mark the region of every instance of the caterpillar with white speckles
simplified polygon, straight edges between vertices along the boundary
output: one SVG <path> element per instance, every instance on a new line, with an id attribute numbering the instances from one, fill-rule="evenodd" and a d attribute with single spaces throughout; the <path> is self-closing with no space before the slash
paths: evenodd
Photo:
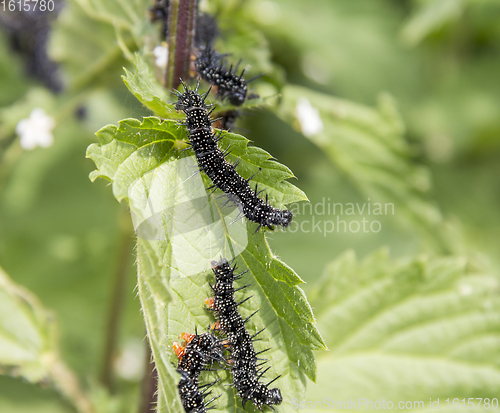
<path id="1" fill-rule="evenodd" d="M 228 68 L 225 65 L 225 59 L 226 55 L 217 53 L 211 46 L 201 47 L 195 63 L 195 70 L 201 78 L 210 84 L 217 87 L 217 96 L 223 99 L 227 99 L 229 103 L 235 106 L 241 106 L 247 97 L 248 88 L 247 83 L 256 78 L 246 81 L 244 77 L 245 69 L 242 70 L 241 74 L 237 74 L 238 67 L 241 61 L 233 68 L 232 66 Z M 256 97 L 258 95 L 253 95 L 249 98 Z"/>
<path id="2" fill-rule="evenodd" d="M 267 194 L 265 201 L 258 196 L 261 192 L 256 185 L 254 191 L 250 187 L 249 182 L 252 177 L 245 179 L 236 172 L 238 162 L 233 165 L 225 160 L 230 151 L 228 147 L 224 152 L 219 149 L 217 143 L 222 137 L 222 132 L 216 135 L 213 130 L 210 115 L 213 109 L 209 111 L 210 106 L 205 104 L 205 100 L 210 90 L 201 96 L 198 92 L 198 86 L 193 91 L 183 83 L 184 94 L 174 90 L 178 100 L 175 106 L 176 110 L 181 110 L 187 115 L 184 123 L 187 127 L 189 136 L 189 142 L 196 156 L 199 168 L 207 174 L 213 184 L 209 189 L 217 188 L 227 194 L 229 199 L 236 204 L 242 214 L 249 220 L 258 224 L 257 232 L 262 226 L 273 230 L 275 224 L 286 228 L 290 225 L 293 215 L 291 211 L 274 208 L 269 204 Z"/>
<path id="3" fill-rule="evenodd" d="M 205 398 L 210 393 L 210 389 L 216 382 L 210 383 L 203 386 L 199 386 L 199 375 L 206 366 L 214 361 L 226 362 L 223 355 L 224 347 L 218 338 L 209 332 L 202 334 L 192 334 L 182 333 L 180 337 L 185 340 L 184 346 L 174 341 L 173 348 L 175 353 L 179 359 L 177 370 L 181 375 L 178 387 L 179 394 L 186 413 L 205 413 L 213 407 L 206 407 L 217 398 L 214 398 L 205 403 Z"/>
<path id="4" fill-rule="evenodd" d="M 233 285 L 234 281 L 242 276 L 245 272 L 235 275 L 236 265 L 232 267 L 226 259 L 222 259 L 218 262 L 212 262 L 216 282 L 212 287 L 215 296 L 206 300 L 207 307 L 215 312 L 218 320 L 216 327 L 227 335 L 227 346 L 231 353 L 230 360 L 234 386 L 242 400 L 243 409 L 247 401 L 251 401 L 260 411 L 264 405 L 278 405 L 282 403 L 281 391 L 277 388 L 269 388 L 270 384 L 277 380 L 279 376 L 265 384 L 260 381 L 263 375 L 269 368 L 261 371 L 260 365 L 266 362 L 257 363 L 259 360 L 253 346 L 254 337 L 261 333 L 264 329 L 251 336 L 244 325 L 258 310 L 244 320 L 238 312 L 238 306 L 249 299 L 248 298 L 238 303 L 234 297 L 234 292 L 243 289 L 247 286 L 235 289 Z"/>

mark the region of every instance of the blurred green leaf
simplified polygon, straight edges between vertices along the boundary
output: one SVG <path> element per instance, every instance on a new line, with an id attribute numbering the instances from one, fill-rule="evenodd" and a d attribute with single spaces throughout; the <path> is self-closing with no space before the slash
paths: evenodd
<path id="1" fill-rule="evenodd" d="M 471 267 L 464 258 L 458 257 L 390 261 L 387 251 L 378 251 L 359 264 L 353 252 L 347 252 L 328 266 L 321 280 L 314 287 L 309 297 L 317 315 L 319 325 L 331 352 L 318 360 L 318 386 L 309 390 L 306 400 L 322 400 L 327 395 L 335 400 L 366 399 L 392 401 L 396 408 L 399 401 L 422 400 L 428 409 L 430 397 L 434 402 L 439 396 L 441 409 L 446 407 L 445 398 L 495 398 L 500 384 L 500 343 L 498 333 L 500 325 L 500 285 L 498 277 Z M 357 406 L 361 410 L 366 410 L 366 406 Z"/>
<path id="2" fill-rule="evenodd" d="M 296 86 L 286 86 L 283 91 L 282 103 L 278 109 L 278 114 L 322 149 L 334 164 L 351 179 L 361 192 L 379 201 L 392 203 L 396 218 L 402 217 L 441 250 L 448 251 L 451 247 L 445 233 L 437 228 L 444 223 L 439 209 L 427 200 L 425 194 L 431 185 L 428 170 L 414 162 L 411 150 L 404 137 L 404 125 L 399 115 L 394 100 L 387 94 L 382 95 L 375 109 Z"/>
<path id="3" fill-rule="evenodd" d="M 0 96 L 0 107 L 10 103 L 23 95 L 28 87 L 28 85 L 24 76 L 22 63 L 20 58 L 12 53 L 8 49 L 8 44 L 5 34 L 0 31 L 0 88 L 2 92 Z"/>
<path id="4" fill-rule="evenodd" d="M 435 0 L 431 1 L 420 2 L 420 5 L 410 18 L 403 28 L 401 33 L 403 40 L 409 45 L 413 46 L 418 44 L 430 34 L 440 29 L 446 24 L 459 19 L 464 11 L 466 0 Z"/>
<path id="5" fill-rule="evenodd" d="M 78 4 L 87 15 L 96 20 L 101 21 L 128 31 L 139 34 L 141 33 L 141 26 L 146 22 L 147 12 L 150 2 L 149 0 L 134 0 L 130 1 L 114 0 L 71 0 L 75 3 Z"/>
<path id="6" fill-rule="evenodd" d="M 416 46 L 432 35 L 439 34 L 447 29 L 451 28 L 457 32 L 463 31 L 467 38 L 467 42 L 473 42 L 486 33 L 494 39 L 498 34 L 498 29 L 494 28 L 498 21 L 498 10 L 499 4 L 497 0 L 416 0 L 414 4 L 410 16 L 404 24 L 401 33 L 402 40 L 409 46 Z M 442 42 L 442 48 L 448 48 L 456 46 L 462 47 L 452 38 Z"/>
<path id="7" fill-rule="evenodd" d="M 39 301 L 29 292 L 13 283 L 0 267 L 0 371 L 4 374 L 9 374 L 22 377 L 32 382 L 38 382 L 49 375 L 49 366 L 56 351 L 54 340 L 54 322 L 51 315 L 44 309 Z"/>
<path id="8" fill-rule="evenodd" d="M 15 284 L 0 267 L 0 373 L 23 378 L 33 383 L 45 382 L 54 384 L 57 389 L 72 402 L 80 413 L 93 413 L 93 409 L 90 403 L 80 389 L 77 379 L 69 369 L 61 362 L 56 344 L 56 336 L 55 323 L 51 314 L 45 310 L 37 298 L 27 290 Z"/>
<path id="9" fill-rule="evenodd" d="M 250 281 L 250 300 L 241 307 L 242 317 L 248 316 L 256 307 L 262 309 L 248 324 L 250 331 L 258 331 L 264 326 L 269 326 L 256 344 L 256 350 L 272 347 L 270 376 L 282 374 L 277 383 L 285 395 L 302 394 L 305 390 L 305 376 L 315 380 L 315 365 L 312 350 L 324 348 L 323 342 L 316 328 L 312 312 L 301 289 L 296 286 L 302 282 L 294 272 L 272 254 L 262 232 L 256 234 L 253 222 L 244 228 L 247 240 L 236 237 L 230 228 L 223 229 L 223 236 L 231 246 L 241 253 L 237 260 L 242 269 L 252 268 L 246 282 Z M 179 402 L 176 385 L 178 377 L 174 370 L 175 357 L 166 351 L 182 331 L 193 332 L 195 328 L 205 329 L 210 322 L 209 314 L 203 307 L 204 298 L 209 296 L 210 266 L 196 266 L 200 262 L 208 263 L 220 257 L 207 256 L 203 243 L 205 238 L 209 244 L 213 236 L 211 230 L 193 241 L 194 251 L 176 252 L 176 240 L 169 235 L 164 239 L 147 239 L 139 236 L 137 249 L 139 273 L 139 293 L 159 377 L 160 389 L 158 401 L 159 411 L 178 411 Z M 101 144 L 91 144 L 86 155 L 94 160 L 98 169 L 91 174 L 91 178 L 104 177 L 112 181 L 113 193 L 118 200 L 127 199 L 133 211 L 143 197 L 147 196 L 152 210 L 160 210 L 161 199 L 169 196 L 168 189 L 179 181 L 176 192 L 192 194 L 182 186 L 187 180 L 178 175 L 183 173 L 171 166 L 177 160 L 179 145 L 186 132 L 173 121 L 162 121 L 154 116 L 143 120 L 127 119 L 120 122 L 118 126 L 107 126 L 97 133 Z M 261 170 L 254 178 L 269 195 L 272 203 L 278 206 L 305 199 L 303 192 L 283 180 L 293 177 L 289 169 L 270 159 L 270 155 L 258 148 L 247 147 L 248 141 L 243 136 L 227 133 L 221 141 L 221 148 L 231 144 L 230 161 L 242 158 L 238 170 L 244 177 Z M 229 405 L 229 411 L 239 411 L 233 391 L 229 391 L 219 402 L 219 406 Z M 167 216 L 161 216 L 161 228 L 166 234 L 173 224 Z M 204 186 L 200 189 L 206 197 Z"/>
<path id="10" fill-rule="evenodd" d="M 79 89 L 89 85 L 104 84 L 109 85 L 117 82 L 121 68 L 126 63 L 121 53 L 134 51 L 142 44 L 144 31 L 145 16 L 149 1 L 139 0 L 131 2 L 117 1 L 85 0 L 73 0 L 68 2 L 58 17 L 53 29 L 49 50 L 51 58 L 63 65 L 68 84 L 71 89 Z"/>
<path id="11" fill-rule="evenodd" d="M 28 382 L 18 378 L 14 378 L 7 376 L 0 375 L 0 410 L 4 413 L 74 413 L 74 408 L 63 400 L 57 392 L 51 389 L 43 388 L 40 386 L 35 386 Z"/>
<path id="12" fill-rule="evenodd" d="M 385 0 L 367 0 L 345 1 L 315 0 L 315 7 L 310 7 L 309 3 L 299 0 L 278 0 L 272 1 L 248 0 L 244 2 L 244 9 L 240 16 L 252 23 L 256 30 L 263 32 L 271 47 L 273 61 L 283 67 L 288 83 L 304 85 L 353 100 L 368 103 L 373 102 L 373 96 L 383 90 L 389 90 L 398 97 L 418 92 L 419 61 L 416 55 L 403 46 L 398 38 L 401 17 L 399 5 Z"/>
<path id="13" fill-rule="evenodd" d="M 285 71 L 273 59 L 272 53 L 268 39 L 253 19 L 254 15 L 249 7 L 251 2 L 230 2 L 221 0 L 209 1 L 206 5 L 212 15 L 217 16 L 219 35 L 215 41 L 215 49 L 221 52 L 228 53 L 228 63 L 235 65 L 241 58 L 240 70 L 246 68 L 246 78 L 249 79 L 260 74 L 264 75 L 254 83 L 249 83 L 249 91 L 264 95 L 269 94 L 276 94 L 285 82 Z M 239 24 L 234 24 L 235 20 Z"/>

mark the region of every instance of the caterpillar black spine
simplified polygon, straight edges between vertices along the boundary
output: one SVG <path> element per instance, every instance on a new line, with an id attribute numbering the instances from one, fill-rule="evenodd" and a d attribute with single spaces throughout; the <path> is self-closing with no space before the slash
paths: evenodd
<path id="1" fill-rule="evenodd" d="M 237 266 L 232 267 L 226 259 L 222 259 L 218 262 L 212 262 L 216 282 L 212 287 L 214 294 L 213 299 L 207 299 L 208 306 L 215 311 L 218 319 L 218 328 L 227 335 L 227 344 L 231 352 L 233 384 L 242 400 L 243 409 L 247 401 L 251 401 L 260 411 L 264 405 L 272 406 L 282 404 L 282 399 L 281 391 L 277 388 L 269 389 L 269 385 L 279 378 L 279 376 L 266 384 L 259 382 L 263 375 L 268 369 L 263 370 L 259 369 L 257 354 L 253 345 L 254 337 L 260 334 L 262 330 L 252 336 L 245 328 L 245 322 L 256 313 L 244 320 L 238 312 L 238 307 L 241 303 L 236 302 L 234 295 L 234 281 L 244 274 L 233 275 Z"/>
<path id="2" fill-rule="evenodd" d="M 190 144 L 196 156 L 200 170 L 204 171 L 215 186 L 228 195 L 232 195 L 232 199 L 245 217 L 251 221 L 258 223 L 257 231 L 263 226 L 273 229 L 276 224 L 287 228 L 290 224 L 293 217 L 292 211 L 273 208 L 268 202 L 267 193 L 265 201 L 258 197 L 259 193 L 257 185 L 253 191 L 250 187 L 248 179 L 244 179 L 236 171 L 235 166 L 224 160 L 228 153 L 229 147 L 224 153 L 218 148 L 217 141 L 222 135 L 215 135 L 210 117 L 210 106 L 204 103 L 210 90 L 201 96 L 198 92 L 198 85 L 195 90 L 191 90 L 183 82 L 185 93 L 173 92 L 178 98 L 175 109 L 184 111 L 187 117 L 183 125 L 187 126 Z"/>
<path id="3" fill-rule="evenodd" d="M 214 398 L 205 403 L 205 398 L 211 393 L 210 388 L 217 382 L 213 382 L 203 386 L 199 386 L 199 377 L 201 372 L 207 369 L 207 365 L 217 361 L 222 363 L 226 363 L 224 356 L 224 347 L 218 338 L 209 332 L 202 334 L 188 334 L 184 333 L 180 335 L 186 342 L 185 346 L 181 346 L 175 341 L 173 345 L 174 350 L 179 359 L 177 370 L 181 375 L 178 386 L 178 390 L 184 409 L 188 413 L 205 413 L 215 407 L 206 407 L 217 398 Z"/>
<path id="4" fill-rule="evenodd" d="M 217 87 L 217 95 L 223 99 L 227 98 L 230 103 L 235 106 L 241 106 L 245 101 L 248 89 L 247 82 L 244 77 L 245 69 L 238 76 L 237 71 L 241 61 L 234 67 L 226 68 L 225 63 L 226 55 L 217 53 L 209 44 L 204 47 L 200 47 L 198 56 L 195 63 L 195 67 L 197 72 L 201 78 L 212 85 Z"/>

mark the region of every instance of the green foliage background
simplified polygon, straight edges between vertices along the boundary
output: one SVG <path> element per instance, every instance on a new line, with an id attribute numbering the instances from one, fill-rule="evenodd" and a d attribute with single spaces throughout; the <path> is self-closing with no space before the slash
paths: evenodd
<path id="1" fill-rule="evenodd" d="M 411 0 L 317 0 L 313 3 L 294 0 L 212 0 L 201 5 L 218 16 L 222 31 L 218 47 L 251 64 L 251 73 L 267 73 L 254 87 L 263 98 L 241 118 L 240 132 L 293 171 L 291 183 L 305 193 L 313 205 L 325 199 L 339 203 L 393 202 L 395 215 L 377 216 L 383 228 L 379 233 L 273 233 L 266 237 L 272 251 L 307 283 L 302 286 L 317 318 L 317 327 L 330 351 L 316 350 L 318 384 L 308 383 L 307 400 L 365 398 L 396 401 L 498 396 L 500 386 L 499 285 L 500 184 L 500 6 L 496 0 Z M 148 24 L 147 0 L 69 0 L 54 25 L 48 52 L 60 64 L 67 89 L 56 95 L 23 73 L 23 60 L 10 50 L 6 33 L 0 32 L 0 267 L 0 373 L 0 412 L 72 412 L 90 405 L 98 412 L 136 412 L 140 397 L 140 371 L 130 376 L 119 370 L 131 360 L 145 359 L 145 326 L 136 287 L 135 260 L 140 251 L 125 242 L 130 233 L 130 220 L 125 202 L 117 203 L 106 181 L 87 179 L 96 166 L 85 155 L 87 146 L 96 142 L 95 131 L 124 119 L 155 115 L 178 117 L 163 100 L 166 95 L 154 82 L 152 48 L 156 45 L 158 27 Z M 14 127 L 36 107 L 43 107 L 57 122 L 53 147 L 21 151 Z M 117 278 L 123 287 L 113 384 L 105 387 L 100 381 Z M 309 139 L 302 134 L 294 109 L 303 96 L 320 112 L 325 129 Z M 313 219 L 307 211 L 294 219 L 299 223 Z M 83 120 L 74 114 L 81 105 L 87 109 Z M 348 222 L 372 215 L 341 216 Z M 285 401 L 283 411 L 291 410 L 290 401 Z M 77 377 L 81 385 L 68 386 Z"/>

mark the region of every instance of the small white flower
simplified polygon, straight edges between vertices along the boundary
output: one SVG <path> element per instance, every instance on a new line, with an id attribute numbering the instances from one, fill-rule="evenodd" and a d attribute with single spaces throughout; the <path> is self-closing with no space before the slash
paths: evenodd
<path id="1" fill-rule="evenodd" d="M 155 62 L 156 66 L 162 69 L 166 69 L 168 61 L 168 48 L 164 42 L 163 45 L 157 46 L 154 48 L 153 53 L 156 58 Z"/>
<path id="2" fill-rule="evenodd" d="M 118 356 L 114 361 L 114 368 L 118 375 L 122 378 L 129 381 L 139 381 L 144 374 L 145 346 L 143 342 L 135 338 L 129 338 Z"/>
<path id="3" fill-rule="evenodd" d="M 305 97 L 301 97 L 298 101 L 296 106 L 295 113 L 300 124 L 303 134 L 307 137 L 311 137 L 317 134 L 323 130 L 324 126 L 320 116 L 319 110 L 311 105 L 310 101 Z"/>
<path id="4" fill-rule="evenodd" d="M 472 294 L 473 292 L 473 288 L 471 285 L 467 284 L 461 284 L 459 287 L 459 294 L 463 296 L 467 296 Z"/>
<path id="5" fill-rule="evenodd" d="M 55 121 L 53 117 L 48 116 L 44 110 L 40 108 L 36 108 L 32 110 L 29 118 L 20 120 L 16 127 L 16 132 L 20 137 L 20 143 L 22 148 L 26 150 L 31 150 L 38 146 L 43 147 L 50 147 L 53 143 L 53 139 L 52 130 L 55 126 Z"/>

